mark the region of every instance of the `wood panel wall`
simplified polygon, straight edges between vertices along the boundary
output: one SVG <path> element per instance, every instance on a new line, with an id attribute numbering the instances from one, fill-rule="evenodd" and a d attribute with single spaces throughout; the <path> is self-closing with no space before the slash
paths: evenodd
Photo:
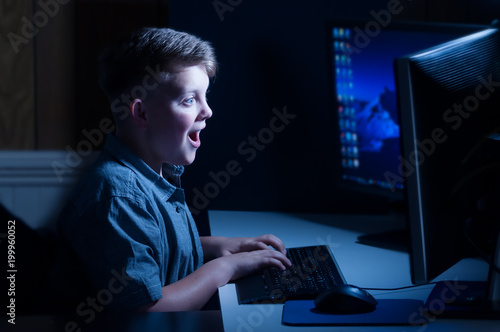
<path id="1" fill-rule="evenodd" d="M 1 0 L 0 5 L 0 149 L 35 149 L 35 100 L 34 71 L 34 40 L 23 18 L 30 18 L 33 9 L 31 1 L 26 0 L 10 1 Z"/>
<path id="2" fill-rule="evenodd" d="M 39 31 L 36 37 L 35 58 L 36 116 L 35 120 L 36 142 L 35 147 L 40 150 L 55 149 L 62 150 L 67 146 L 73 144 L 76 138 L 75 88 L 76 84 L 75 55 L 75 49 L 76 41 L 74 33 L 75 27 L 75 11 L 77 0 L 59 0 L 46 2 L 54 4 L 52 8 L 44 9 L 40 7 L 40 1 L 36 1 L 35 14 L 41 11 L 47 13 L 49 20 Z"/>

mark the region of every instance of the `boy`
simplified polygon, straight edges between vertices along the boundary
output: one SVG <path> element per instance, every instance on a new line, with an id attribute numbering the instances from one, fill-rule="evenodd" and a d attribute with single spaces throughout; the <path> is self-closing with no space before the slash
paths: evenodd
<path id="1" fill-rule="evenodd" d="M 64 243 L 59 266 L 67 276 L 59 281 L 63 292 L 73 298 L 78 313 L 92 307 L 97 309 L 156 311 L 200 310 L 218 288 L 229 282 L 267 266 L 283 269 L 291 264 L 286 257 L 284 244 L 271 234 L 253 238 L 199 237 L 195 224 L 186 204 L 180 180 L 184 165 L 191 164 L 201 143 L 200 134 L 212 112 L 206 101 L 209 79 L 215 75 L 216 63 L 213 51 L 209 44 L 194 36 L 169 29 L 143 28 L 106 51 L 101 58 L 101 85 L 113 105 L 124 96 L 131 95 L 125 112 L 114 112 L 116 127 L 115 135 L 109 135 L 104 149 L 95 164 L 78 186 L 61 215 L 59 227 Z"/>

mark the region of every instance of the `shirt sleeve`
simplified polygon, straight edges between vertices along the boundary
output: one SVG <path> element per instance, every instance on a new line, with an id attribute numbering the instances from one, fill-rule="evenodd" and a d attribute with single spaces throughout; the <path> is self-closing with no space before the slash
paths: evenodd
<path id="1" fill-rule="evenodd" d="M 130 198 L 118 197 L 113 197 L 96 204 L 85 212 L 71 228 L 66 230 L 67 235 L 70 239 L 92 286 L 95 293 L 90 295 L 98 304 L 112 311 L 121 311 L 132 310 L 162 298 L 162 286 L 158 259 L 160 250 L 166 250 L 167 246 L 162 247 L 158 222 L 142 205 Z"/>

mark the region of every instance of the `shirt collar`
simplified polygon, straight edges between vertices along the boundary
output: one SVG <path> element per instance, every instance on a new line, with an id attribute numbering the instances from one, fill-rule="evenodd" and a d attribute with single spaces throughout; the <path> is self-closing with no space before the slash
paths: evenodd
<path id="1" fill-rule="evenodd" d="M 165 178 L 171 183 L 177 187 L 181 188 L 181 175 L 183 174 L 184 170 L 184 166 L 178 165 L 173 165 L 165 163 L 162 168 L 162 173 L 164 178 Z"/>

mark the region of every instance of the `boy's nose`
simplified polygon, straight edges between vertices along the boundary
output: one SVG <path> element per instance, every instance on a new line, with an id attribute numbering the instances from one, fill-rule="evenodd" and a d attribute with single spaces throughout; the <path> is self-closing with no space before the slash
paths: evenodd
<path id="1" fill-rule="evenodd" d="M 207 103 L 205 103 L 205 104 L 202 108 L 200 112 L 200 116 L 202 120 L 203 120 L 207 119 L 211 117 L 213 113 L 211 109 Z"/>

